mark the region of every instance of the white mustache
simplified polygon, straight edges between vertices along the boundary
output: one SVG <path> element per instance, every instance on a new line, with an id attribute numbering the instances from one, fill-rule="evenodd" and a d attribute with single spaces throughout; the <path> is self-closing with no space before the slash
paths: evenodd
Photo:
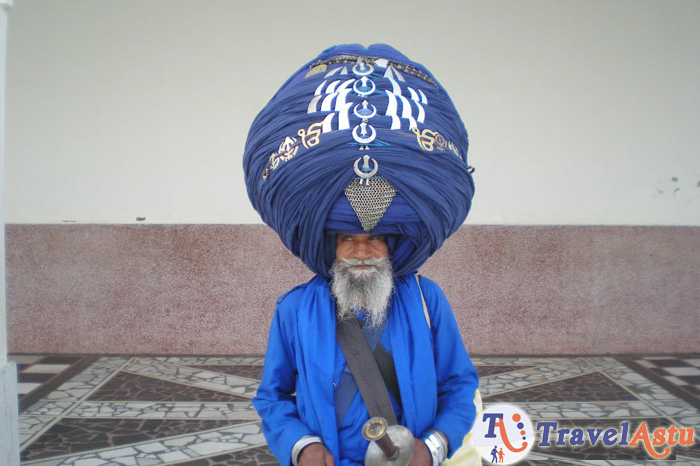
<path id="1" fill-rule="evenodd" d="M 348 259 L 341 259 L 341 262 L 347 267 L 357 266 L 362 265 L 366 265 L 375 267 L 381 264 L 382 259 L 373 258 L 363 259 L 358 259 L 350 258 Z"/>

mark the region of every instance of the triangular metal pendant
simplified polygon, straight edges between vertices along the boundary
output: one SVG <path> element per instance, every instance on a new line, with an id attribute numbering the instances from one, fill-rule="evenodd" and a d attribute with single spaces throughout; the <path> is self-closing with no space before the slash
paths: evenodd
<path id="1" fill-rule="evenodd" d="M 345 189 L 345 193 L 363 228 L 363 230 L 369 232 L 377 225 L 386 212 L 393 199 L 396 194 L 395 188 L 384 178 L 373 178 L 371 179 L 354 179 Z"/>

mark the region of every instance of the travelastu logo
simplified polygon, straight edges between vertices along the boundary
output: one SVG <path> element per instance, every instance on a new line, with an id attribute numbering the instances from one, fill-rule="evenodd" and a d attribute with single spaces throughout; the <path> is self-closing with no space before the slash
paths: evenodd
<path id="1" fill-rule="evenodd" d="M 560 428 L 557 421 L 539 421 L 536 430 L 541 434 L 541 439 L 537 446 L 545 449 L 560 446 L 575 448 L 580 446 L 595 445 L 599 442 L 606 448 L 620 447 L 629 448 L 642 447 L 651 458 L 662 460 L 669 457 L 673 446 L 688 446 L 694 443 L 694 429 L 671 426 L 667 428 L 657 428 L 651 432 L 646 422 L 641 422 L 634 432 L 630 428 L 630 422 L 621 422 L 619 428 Z M 503 464 L 512 464 L 524 458 L 535 444 L 532 424 L 526 413 L 519 408 L 509 405 L 497 405 L 486 408 L 476 421 L 473 430 L 473 444 L 484 459 L 492 463 Z"/>
<path id="2" fill-rule="evenodd" d="M 640 442 L 648 454 L 655 459 L 665 459 L 671 454 L 671 446 L 677 445 L 684 446 L 693 445 L 694 429 L 678 428 L 672 425 L 668 428 L 657 428 L 651 433 L 645 421 L 641 423 L 629 442 L 629 422 L 621 422 L 619 431 L 615 428 L 609 428 L 605 430 L 598 428 L 580 429 L 558 428 L 558 422 L 537 422 L 537 430 L 541 432 L 542 438 L 538 447 L 551 447 L 550 436 L 556 434 L 555 446 L 581 446 L 586 444 L 595 445 L 599 440 L 607 447 L 621 446 L 626 447 L 637 447 Z"/>
<path id="3" fill-rule="evenodd" d="M 486 408 L 476 421 L 473 430 L 473 443 L 483 458 L 491 463 L 508 464 L 514 463 L 525 457 L 534 444 L 534 433 L 532 424 L 525 412 L 516 407 L 508 405 L 497 405 Z"/>

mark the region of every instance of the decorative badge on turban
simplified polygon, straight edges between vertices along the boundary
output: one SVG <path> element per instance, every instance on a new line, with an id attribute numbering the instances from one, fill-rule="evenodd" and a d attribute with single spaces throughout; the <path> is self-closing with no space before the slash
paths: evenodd
<path id="1" fill-rule="evenodd" d="M 265 223 L 276 231 L 287 248 L 316 273 L 329 278 L 335 255 L 335 234 L 340 233 L 372 233 L 386 236 L 395 272 L 398 276 L 416 271 L 466 219 L 474 192 L 471 170 L 467 163 L 468 136 L 462 120 L 448 95 L 428 70 L 386 44 L 376 44 L 369 47 L 353 44 L 329 48 L 291 77 L 256 117 L 249 132 L 243 161 L 246 184 L 251 202 Z"/>

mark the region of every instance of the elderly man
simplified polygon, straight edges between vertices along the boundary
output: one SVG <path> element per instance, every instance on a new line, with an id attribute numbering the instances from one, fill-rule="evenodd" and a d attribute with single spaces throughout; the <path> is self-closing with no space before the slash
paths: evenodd
<path id="1" fill-rule="evenodd" d="M 328 49 L 289 79 L 253 122 L 246 145 L 244 166 L 249 197 L 265 222 L 276 230 L 285 245 L 317 275 L 279 298 L 271 326 L 262 381 L 253 402 L 262 419 L 265 436 L 272 452 L 283 465 L 362 465 L 369 442 L 361 435 L 362 426 L 378 408 L 390 423 L 405 426 L 415 438 L 411 465 L 435 466 L 455 454 L 474 421 L 478 377 L 466 351 L 451 308 L 438 286 L 415 272 L 465 220 L 473 194 L 473 182 L 466 161 L 467 133 L 451 100 L 429 72 L 391 47 L 347 45 Z M 371 371 L 382 375 L 379 381 L 352 369 L 352 353 L 360 347 L 370 355 Z M 376 400 L 367 383 L 380 392 Z"/>

